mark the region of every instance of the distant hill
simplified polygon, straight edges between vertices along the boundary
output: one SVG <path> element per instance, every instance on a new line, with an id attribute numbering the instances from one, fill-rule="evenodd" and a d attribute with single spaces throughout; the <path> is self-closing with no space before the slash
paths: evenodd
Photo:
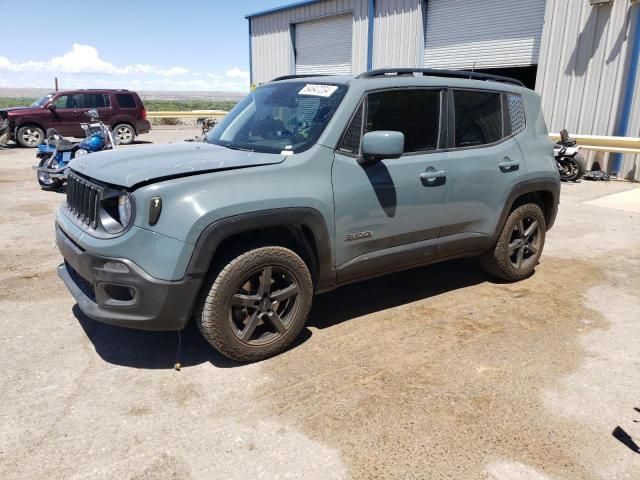
<path id="1" fill-rule="evenodd" d="M 195 91 L 154 91 L 136 90 L 143 100 L 175 100 L 179 101 L 192 100 L 231 101 L 236 102 L 242 98 L 248 93 L 238 92 Z M 17 98 L 37 98 L 41 96 L 52 92 L 52 89 L 40 88 L 0 88 L 0 97 Z"/>

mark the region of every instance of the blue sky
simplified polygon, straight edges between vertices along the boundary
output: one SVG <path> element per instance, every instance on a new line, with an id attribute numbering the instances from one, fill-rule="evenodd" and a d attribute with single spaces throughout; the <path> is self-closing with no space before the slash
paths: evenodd
<path id="1" fill-rule="evenodd" d="M 164 90 L 202 90 L 247 91 L 249 86 L 248 29 L 246 14 L 286 4 L 292 0 L 230 0 L 163 0 L 90 2 L 73 0 L 53 1 L 29 0 L 27 4 L 13 0 L 0 0 L 0 11 L 3 17 L 0 47 L 0 87 L 53 87 L 53 77 L 58 76 L 62 88 L 99 87 Z"/>

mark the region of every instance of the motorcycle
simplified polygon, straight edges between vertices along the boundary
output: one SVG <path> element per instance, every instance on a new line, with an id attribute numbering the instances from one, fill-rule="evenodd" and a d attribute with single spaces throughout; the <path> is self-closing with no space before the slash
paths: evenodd
<path id="1" fill-rule="evenodd" d="M 561 140 L 554 145 L 554 155 L 559 172 L 562 181 L 576 181 L 582 178 L 585 174 L 586 162 L 584 158 L 579 152 L 580 148 L 575 140 L 570 138 L 567 130 L 565 128 L 560 132 Z"/>
<path id="2" fill-rule="evenodd" d="M 4 146 L 8 143 L 10 135 L 9 126 L 9 122 L 6 113 L 0 112 L 0 147 Z"/>
<path id="3" fill-rule="evenodd" d="M 212 129 L 216 126 L 217 122 L 217 120 L 210 118 L 204 118 L 199 121 L 201 128 L 203 137 Z"/>
<path id="4" fill-rule="evenodd" d="M 193 139 L 188 139 L 184 141 L 191 142 L 206 142 L 208 132 L 214 128 L 217 124 L 217 120 L 210 118 L 198 118 L 196 123 L 201 127 L 201 135 L 197 136 Z"/>
<path id="5" fill-rule="evenodd" d="M 82 123 L 81 126 L 85 133 L 85 139 L 78 143 L 70 142 L 64 138 L 54 129 L 47 130 L 45 143 L 38 146 L 38 152 L 36 156 L 39 160 L 39 165 L 33 167 L 37 172 L 37 180 L 43 190 L 57 190 L 63 185 L 67 177 L 68 163 L 73 159 L 86 154 L 104 150 L 116 149 L 116 141 L 109 127 L 99 120 L 99 113 L 93 109 L 85 113 L 90 119 L 90 123 Z"/>

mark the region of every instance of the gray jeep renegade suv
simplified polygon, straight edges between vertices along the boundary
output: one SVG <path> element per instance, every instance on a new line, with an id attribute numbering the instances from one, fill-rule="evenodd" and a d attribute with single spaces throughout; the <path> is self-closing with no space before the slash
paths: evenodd
<path id="1" fill-rule="evenodd" d="M 208 142 L 150 146 L 99 153 L 72 161 L 66 203 L 57 211 L 56 240 L 64 260 L 58 271 L 86 316 L 108 324 L 151 330 L 181 330 L 193 316 L 204 337 L 225 356 L 242 361 L 255 361 L 284 351 L 299 334 L 308 316 L 313 296 L 346 283 L 457 257 L 479 256 L 488 273 L 511 282 L 531 275 L 542 252 L 546 232 L 554 223 L 559 199 L 559 177 L 537 94 L 511 79 L 467 72 L 395 69 L 371 71 L 356 77 L 282 77 L 260 87 L 240 102 L 208 136 Z"/>

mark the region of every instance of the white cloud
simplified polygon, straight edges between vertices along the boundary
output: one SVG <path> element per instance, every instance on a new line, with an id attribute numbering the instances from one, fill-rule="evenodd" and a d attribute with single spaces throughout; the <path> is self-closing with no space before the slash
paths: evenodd
<path id="1" fill-rule="evenodd" d="M 13 80 L 26 75 L 33 77 L 26 82 L 34 87 L 44 83 L 51 83 L 50 79 L 43 78 L 43 74 L 49 73 L 60 77 L 61 83 L 68 88 L 111 86 L 125 88 L 130 85 L 142 89 L 193 90 L 248 91 L 249 85 L 249 73 L 236 67 L 226 71 L 224 75 L 206 72 L 192 72 L 185 67 L 173 66 L 167 68 L 146 64 L 116 65 L 101 58 L 96 47 L 75 43 L 71 50 L 60 56 L 53 57 L 48 60 L 30 60 L 22 62 L 13 62 L 9 58 L 0 56 L 0 72 L 8 72 L 4 76 Z"/>
<path id="2" fill-rule="evenodd" d="M 238 78 L 249 79 L 249 72 L 245 71 L 242 70 L 236 67 L 230 70 L 226 71 L 226 76 L 232 78 Z"/>
<path id="3" fill-rule="evenodd" d="M 168 77 L 183 75 L 189 74 L 189 70 L 185 68 L 181 67 L 173 67 L 167 70 L 159 70 L 156 72 L 160 75 Z"/>
<path id="4" fill-rule="evenodd" d="M 173 67 L 167 70 L 162 70 L 149 64 L 135 64 L 119 67 L 110 62 L 101 59 L 96 48 L 89 45 L 76 44 L 72 45 L 72 50 L 61 56 L 53 57 L 47 61 L 39 61 L 31 60 L 24 62 L 12 62 L 5 57 L 0 57 L 0 70 L 19 72 L 42 72 L 61 73 L 84 74 L 88 73 L 114 75 L 133 74 L 148 74 L 155 73 L 168 76 L 188 73 L 188 70 L 182 67 Z"/>

